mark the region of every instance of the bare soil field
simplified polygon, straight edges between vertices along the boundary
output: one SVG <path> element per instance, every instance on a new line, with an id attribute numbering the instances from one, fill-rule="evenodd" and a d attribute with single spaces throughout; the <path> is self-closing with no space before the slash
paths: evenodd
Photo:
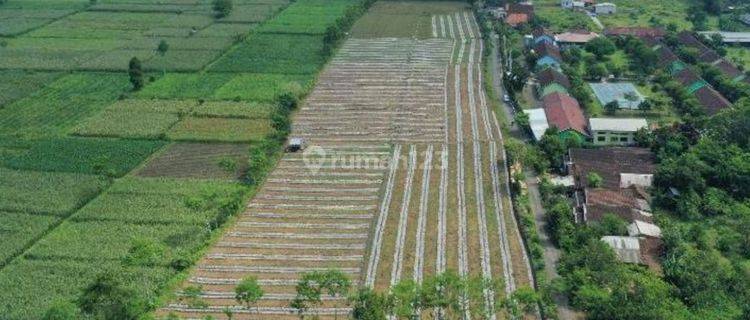
<path id="1" fill-rule="evenodd" d="M 264 319 L 285 319 L 290 317 L 288 303 L 294 296 L 294 286 L 301 273 L 335 267 L 349 275 L 358 284 L 385 291 L 402 279 L 422 280 L 425 276 L 453 269 L 464 275 L 476 275 L 505 281 L 505 291 L 487 294 L 507 295 L 520 286 L 531 285 L 530 268 L 510 204 L 502 132 L 486 100 L 481 69 L 484 48 L 473 14 L 460 4 L 443 3 L 431 12 L 427 3 L 381 2 L 358 23 L 361 30 L 353 33 L 318 79 L 318 84 L 294 117 L 292 136 L 303 137 L 312 145 L 304 154 L 286 154 L 241 218 L 205 256 L 185 285 L 202 285 L 209 309 L 191 308 L 178 298 L 164 310 L 195 318 L 209 314 L 222 319 L 225 306 L 236 311 L 235 318 L 252 319 L 258 313 Z M 369 37 L 360 33 L 390 22 L 374 18 L 402 5 L 427 14 L 429 37 L 411 37 L 421 33 L 381 32 Z M 256 310 L 242 307 L 233 300 L 233 286 L 246 275 L 256 275 L 267 293 Z M 336 297 L 309 311 L 327 319 L 349 310 L 344 300 Z M 407 15 L 405 19 L 423 19 L 422 13 Z M 419 21 L 410 24 L 412 29 L 422 27 Z"/>

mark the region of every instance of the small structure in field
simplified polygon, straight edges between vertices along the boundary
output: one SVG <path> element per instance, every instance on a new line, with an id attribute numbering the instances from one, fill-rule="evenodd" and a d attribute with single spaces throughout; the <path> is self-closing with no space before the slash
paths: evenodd
<path id="1" fill-rule="evenodd" d="M 632 83 L 590 83 L 590 86 L 594 92 L 598 100 L 602 106 L 606 105 L 611 102 L 617 101 L 619 108 L 624 109 L 638 109 L 640 104 L 643 102 L 644 98 Z"/>
<path id="2" fill-rule="evenodd" d="M 534 47 L 534 51 L 537 56 L 536 66 L 538 70 L 543 70 L 544 68 L 551 67 L 559 70 L 563 60 L 559 49 L 556 45 L 543 41 Z"/>
<path id="3" fill-rule="evenodd" d="M 607 2 L 594 5 L 594 12 L 597 14 L 612 14 L 616 13 L 616 5 L 612 3 Z"/>
<path id="4" fill-rule="evenodd" d="M 663 249 L 663 243 L 660 239 L 652 238 L 644 238 L 625 236 L 605 236 L 600 239 L 613 249 L 619 260 L 625 263 L 643 265 L 656 272 L 661 273 L 661 266 L 659 263 L 659 257 Z"/>
<path id="5" fill-rule="evenodd" d="M 612 145 L 627 146 L 635 144 L 635 133 L 642 128 L 647 128 L 647 123 L 645 119 L 639 118 L 589 118 L 589 125 L 594 145 L 604 146 L 605 145 Z"/>
<path id="6" fill-rule="evenodd" d="M 291 138 L 286 148 L 287 153 L 288 152 L 296 152 L 304 150 L 306 148 L 306 144 L 303 138 Z"/>

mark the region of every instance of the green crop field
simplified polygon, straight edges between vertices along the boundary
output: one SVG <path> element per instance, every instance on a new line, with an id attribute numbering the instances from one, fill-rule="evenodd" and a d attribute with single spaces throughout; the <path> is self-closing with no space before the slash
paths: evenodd
<path id="1" fill-rule="evenodd" d="M 50 138 L 30 141 L 28 150 L 4 161 L 5 166 L 18 169 L 95 174 L 105 174 L 111 176 L 119 176 L 123 175 L 138 165 L 150 155 L 165 144 L 161 141 L 107 139 L 66 137 L 64 138 Z"/>
<path id="2" fill-rule="evenodd" d="M 193 264 L 229 217 L 244 208 L 245 199 L 272 166 L 254 170 L 249 161 L 251 150 L 260 151 L 272 161 L 280 154 L 286 132 L 276 132 L 270 119 L 288 114 L 280 109 L 279 96 L 304 97 L 310 90 L 329 53 L 323 51 L 325 30 L 339 20 L 357 0 L 235 0 L 230 15 L 220 18 L 214 14 L 210 0 L 6 0 L 0 7 L 0 228 L 0 320 L 40 319 L 54 303 L 75 303 L 83 290 L 103 273 L 111 272 L 124 287 L 134 289 L 145 308 L 137 312 L 147 318 Z M 128 74 L 129 62 L 136 56 L 141 62 L 143 88 L 135 88 Z M 138 250 L 144 246 L 157 250 L 144 256 Z M 81 319 L 96 318 L 89 314 L 79 314 Z"/>
<path id="3" fill-rule="evenodd" d="M 113 268 L 124 270 L 123 275 L 134 272 L 138 275 L 139 281 L 131 282 L 145 293 L 151 293 L 177 271 L 168 266 L 176 258 L 187 257 L 206 242 L 209 230 L 204 226 L 219 215 L 216 196 L 229 197 L 243 197 L 247 189 L 234 183 L 226 183 L 190 180 L 127 178 L 117 183 L 108 191 L 94 200 L 38 242 L 19 259 L 15 260 L 0 272 L 0 284 L 4 287 L 17 289 L 0 292 L 0 312 L 13 318 L 38 317 L 45 311 L 37 307 L 62 298 L 73 296 L 104 269 Z M 154 243 L 163 250 L 160 255 L 148 263 L 128 260 L 130 248 L 139 241 Z"/>
<path id="4" fill-rule="evenodd" d="M 0 205 L 0 210 L 60 215 L 69 213 L 100 192 L 108 183 L 106 179 L 97 176 L 81 174 L 61 173 L 54 173 L 12 170 L 0 168 Z"/>
<path id="5" fill-rule="evenodd" d="M 269 119 L 246 119 L 214 118 L 188 117 L 177 123 L 167 134 L 168 139 L 187 141 L 209 141 L 232 142 L 258 142 L 264 139 L 272 130 Z"/>
<path id="6" fill-rule="evenodd" d="M 270 34 L 255 34 L 249 38 L 238 47 L 217 61 L 210 69 L 211 71 L 228 72 L 269 73 L 292 74 L 310 74 L 318 70 L 324 61 L 321 52 L 323 48 L 323 37 L 316 35 Z"/>
<path id="7" fill-rule="evenodd" d="M 257 74 L 241 74 L 234 77 L 215 92 L 214 97 L 218 99 L 237 99 L 257 101 L 265 101 L 269 102 L 273 101 L 281 94 L 287 92 L 291 92 L 297 95 L 307 91 L 311 87 L 312 81 L 312 77 L 308 75 Z"/>

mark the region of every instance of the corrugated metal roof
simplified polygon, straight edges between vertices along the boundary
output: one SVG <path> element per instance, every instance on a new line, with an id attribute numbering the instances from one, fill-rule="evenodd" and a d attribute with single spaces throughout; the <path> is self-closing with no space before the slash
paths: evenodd
<path id="1" fill-rule="evenodd" d="M 648 237 L 661 238 L 661 229 L 654 224 L 638 220 L 637 220 L 627 226 L 628 233 L 631 237 L 648 236 Z"/>
<path id="2" fill-rule="evenodd" d="M 635 132 L 640 129 L 648 126 L 647 121 L 641 118 L 589 118 L 590 129 L 593 131 L 607 131 L 630 132 Z"/>
<path id="3" fill-rule="evenodd" d="M 609 245 L 615 252 L 620 260 L 627 263 L 643 264 L 641 257 L 640 244 L 639 239 L 635 237 L 611 236 L 605 236 L 600 239 Z"/>
<path id="4" fill-rule="evenodd" d="M 549 127 L 544 109 L 540 108 L 536 109 L 532 109 L 522 111 L 529 116 L 529 124 L 535 139 L 538 141 L 541 139 L 545 132 Z"/>

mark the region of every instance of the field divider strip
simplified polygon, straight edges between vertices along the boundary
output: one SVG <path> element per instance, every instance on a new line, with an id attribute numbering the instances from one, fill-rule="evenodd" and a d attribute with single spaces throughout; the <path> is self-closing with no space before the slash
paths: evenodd
<path id="1" fill-rule="evenodd" d="M 398 168 L 402 145 L 396 145 L 393 152 L 382 202 L 380 207 L 380 211 L 373 236 L 373 237 L 365 282 L 366 287 L 373 287 L 379 262 L 383 239 L 383 235 L 387 219 L 395 181 L 395 175 Z"/>
<path id="2" fill-rule="evenodd" d="M 409 162 L 407 168 L 407 173 L 404 188 L 404 194 L 402 202 L 396 239 L 395 249 L 393 259 L 393 263 L 390 282 L 391 286 L 396 285 L 400 280 L 403 269 L 404 257 L 404 244 L 406 239 L 408 218 L 412 190 L 412 187 L 417 165 L 417 153 L 415 145 L 411 145 L 409 152 Z"/>
<path id="3" fill-rule="evenodd" d="M 417 226 L 414 272 L 413 271 L 415 283 L 421 283 L 423 279 L 425 240 L 425 231 L 427 220 L 428 199 L 430 190 L 430 179 L 434 147 L 433 145 L 429 145 L 427 149 L 424 162 L 423 179 L 422 188 Z"/>

